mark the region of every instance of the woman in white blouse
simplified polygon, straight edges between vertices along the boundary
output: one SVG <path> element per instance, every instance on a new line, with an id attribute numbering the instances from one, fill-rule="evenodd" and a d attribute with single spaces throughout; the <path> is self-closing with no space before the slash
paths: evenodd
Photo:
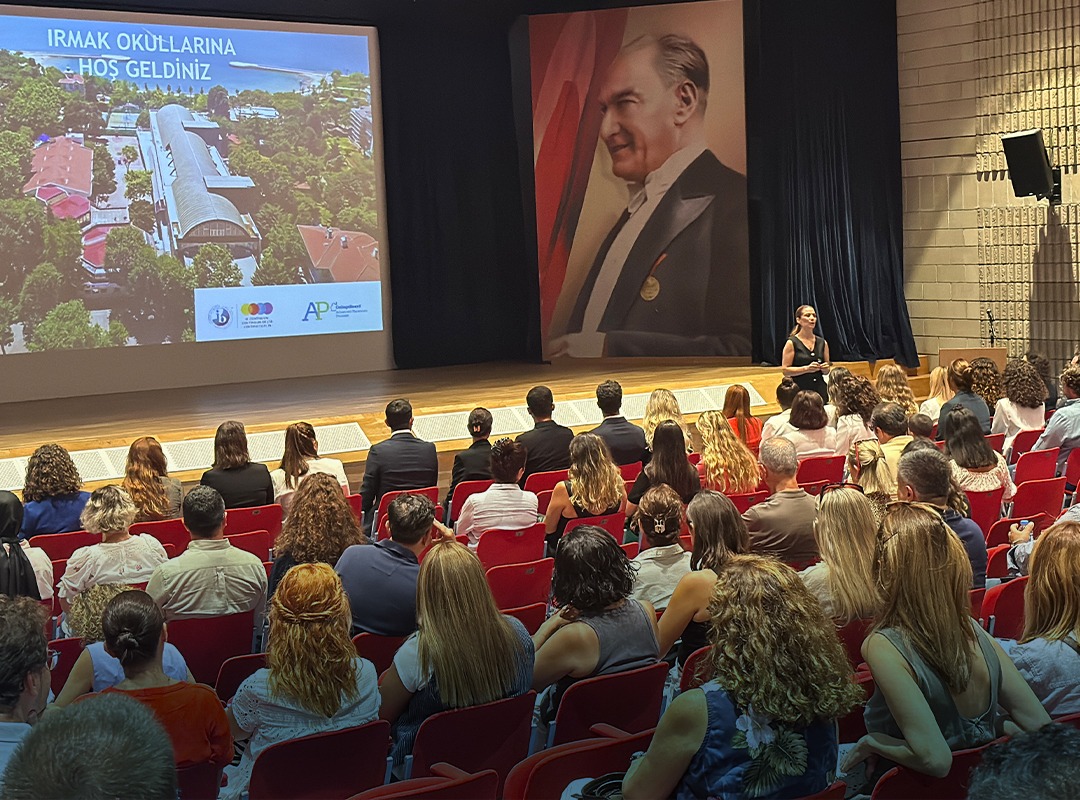
<path id="1" fill-rule="evenodd" d="M 997 401 L 992 422 L 991 433 L 1006 433 L 1003 451 L 1007 457 L 1011 450 L 1015 437 L 1021 430 L 1039 430 L 1045 426 L 1045 408 L 1044 403 L 1047 396 L 1047 389 L 1039 374 L 1031 364 L 1022 360 L 1011 360 L 1006 366 L 1003 376 L 1003 384 L 1005 396 Z"/>
<path id="2" fill-rule="evenodd" d="M 269 474 L 273 485 L 275 501 L 282 505 L 283 513 L 287 516 L 292 500 L 292 496 L 302 479 L 311 474 L 318 473 L 328 474 L 336 478 L 346 497 L 350 492 L 348 482 L 342 462 L 336 459 L 318 457 L 318 444 L 313 426 L 306 422 L 297 422 L 288 426 L 285 433 L 285 445 L 280 467 Z"/>
<path id="3" fill-rule="evenodd" d="M 1003 500 L 1008 502 L 1012 498 L 1016 490 L 1003 456 L 993 450 L 987 441 L 977 417 L 965 407 L 956 407 L 949 412 L 947 418 L 947 434 L 945 452 L 952 460 L 952 474 L 962 490 L 983 492 L 1004 488 Z"/>
<path id="4" fill-rule="evenodd" d="M 793 400 L 789 422 L 795 430 L 780 434 L 794 444 L 799 461 L 816 456 L 830 456 L 836 454 L 837 432 L 828 426 L 828 419 L 821 396 L 816 391 L 800 391 Z"/>
<path id="5" fill-rule="evenodd" d="M 948 383 L 947 376 L 947 369 L 943 366 L 937 366 L 931 372 L 929 382 L 929 397 L 919 406 L 919 412 L 928 416 L 936 421 L 940 415 L 941 406 L 950 399 L 954 394 Z"/>

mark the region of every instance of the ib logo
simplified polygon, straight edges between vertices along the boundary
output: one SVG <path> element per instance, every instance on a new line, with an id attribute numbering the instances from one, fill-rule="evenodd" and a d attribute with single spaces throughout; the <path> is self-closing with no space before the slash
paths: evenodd
<path id="1" fill-rule="evenodd" d="M 240 312 L 245 316 L 270 315 L 273 311 L 273 306 L 269 303 L 253 303 L 241 305 Z"/>
<path id="2" fill-rule="evenodd" d="M 317 322 L 322 320 L 322 315 L 330 310 L 330 304 L 323 301 L 313 301 L 308 303 L 305 315 L 303 317 L 302 321 L 307 322 L 312 315 Z"/>
<path id="3" fill-rule="evenodd" d="M 232 315 L 228 308 L 218 305 L 214 305 L 210 310 L 208 316 L 209 321 L 217 328 L 224 328 L 228 327 L 232 320 Z"/>

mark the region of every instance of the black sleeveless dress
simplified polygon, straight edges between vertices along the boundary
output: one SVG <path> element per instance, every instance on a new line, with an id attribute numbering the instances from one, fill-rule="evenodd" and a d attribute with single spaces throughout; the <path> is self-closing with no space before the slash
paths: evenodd
<path id="1" fill-rule="evenodd" d="M 815 337 L 814 347 L 812 351 L 807 349 L 805 345 L 796 335 L 791 335 L 788 340 L 793 343 L 794 351 L 793 367 L 802 367 L 807 366 L 816 361 L 821 362 L 825 361 L 824 351 L 825 339 L 819 336 Z M 817 372 L 791 376 L 793 380 L 801 390 L 814 391 L 820 394 L 824 403 L 829 403 L 827 385 L 822 373 Z"/>

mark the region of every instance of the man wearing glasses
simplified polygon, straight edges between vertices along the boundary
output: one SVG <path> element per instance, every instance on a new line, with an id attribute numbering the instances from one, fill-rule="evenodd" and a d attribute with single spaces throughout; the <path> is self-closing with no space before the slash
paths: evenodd
<path id="1" fill-rule="evenodd" d="M 46 613 L 40 603 L 25 597 L 11 598 L 0 595 L 0 776 L 17 746 L 44 710 L 49 695 L 51 670 L 56 664 L 57 654 L 47 648 L 47 642 L 44 632 Z"/>

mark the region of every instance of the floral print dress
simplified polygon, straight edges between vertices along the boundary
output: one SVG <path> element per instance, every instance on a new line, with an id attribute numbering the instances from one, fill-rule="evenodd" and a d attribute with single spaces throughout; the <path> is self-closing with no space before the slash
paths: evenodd
<path id="1" fill-rule="evenodd" d="M 750 798 L 782 798 L 801 797 L 821 791 L 831 783 L 836 766 L 838 749 L 836 729 L 833 721 L 818 721 L 799 729 L 755 713 L 752 709 L 738 709 L 725 690 L 716 681 L 702 685 L 708 708 L 708 725 L 704 739 L 677 788 L 676 800 L 742 800 Z"/>

